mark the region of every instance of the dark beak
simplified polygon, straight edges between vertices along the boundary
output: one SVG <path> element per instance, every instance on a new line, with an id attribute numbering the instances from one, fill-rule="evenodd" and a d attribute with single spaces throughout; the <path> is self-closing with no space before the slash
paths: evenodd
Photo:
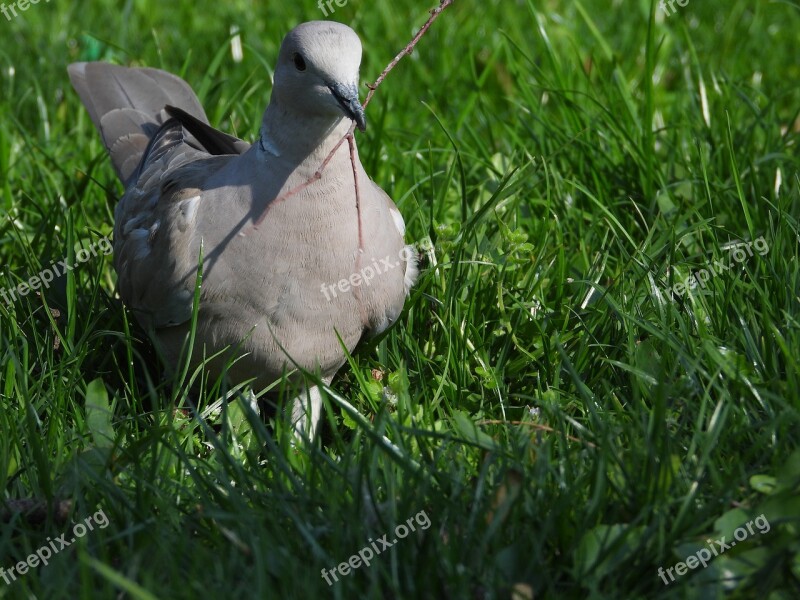
<path id="1" fill-rule="evenodd" d="M 359 130 L 364 131 L 366 128 L 366 118 L 365 113 L 358 96 L 358 89 L 354 86 L 346 86 L 339 84 L 330 85 L 329 88 L 341 107 L 346 116 L 355 122 Z"/>

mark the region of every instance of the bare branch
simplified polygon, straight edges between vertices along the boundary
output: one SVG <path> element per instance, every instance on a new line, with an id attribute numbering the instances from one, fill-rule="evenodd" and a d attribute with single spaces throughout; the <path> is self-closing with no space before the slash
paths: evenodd
<path id="1" fill-rule="evenodd" d="M 356 124 L 352 124 L 348 132 L 334 147 L 329 153 L 315 172 L 308 180 L 283 193 L 270 203 L 257 220 L 252 226 L 250 231 L 257 229 L 264 219 L 272 206 L 287 199 L 292 196 L 300 192 L 314 182 L 321 178 L 322 173 L 332 159 L 337 150 L 339 149 L 345 140 L 352 136 Z M 247 235 L 246 233 L 241 233 L 242 236 Z"/>
<path id="2" fill-rule="evenodd" d="M 525 421 L 515 421 L 493 420 L 483 420 L 476 423 L 478 425 L 508 425 L 527 426 L 539 430 L 554 433 L 558 432 L 554 429 L 546 425 L 533 423 Z M 570 435 L 566 435 L 567 439 L 577 442 L 584 443 L 593 448 L 597 446 L 593 443 Z"/>
<path id="3" fill-rule="evenodd" d="M 377 88 L 383 81 L 388 74 L 399 62 L 405 56 L 411 54 L 415 46 L 424 35 L 432 24 L 438 17 L 440 13 L 454 2 L 454 0 L 441 0 L 439 6 L 430 11 L 431 16 L 412 39 L 406 47 L 391 61 L 373 84 L 366 84 L 370 90 L 362 106 L 366 108 Z"/>

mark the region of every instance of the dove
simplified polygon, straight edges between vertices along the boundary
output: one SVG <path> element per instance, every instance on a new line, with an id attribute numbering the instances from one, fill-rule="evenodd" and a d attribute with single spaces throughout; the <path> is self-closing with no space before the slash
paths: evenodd
<path id="1" fill-rule="evenodd" d="M 175 368 L 188 351 L 198 267 L 202 264 L 196 334 L 189 360 L 192 368 L 203 363 L 212 377 L 224 375 L 234 384 L 249 382 L 252 390 L 261 390 L 287 375 L 299 391 L 289 406 L 297 435 L 313 440 L 322 414 L 322 401 L 316 378 L 303 378 L 303 370 L 314 374 L 327 385 L 358 344 L 395 324 L 418 274 L 415 251 L 404 243 L 405 221 L 389 196 L 369 178 L 359 159 L 357 144 L 341 143 L 354 124 L 363 131 L 367 123 L 358 93 L 362 46 L 357 34 L 346 25 L 321 20 L 299 24 L 285 36 L 279 51 L 271 95 L 261 121 L 258 138 L 252 144 L 212 128 L 196 95 L 184 80 L 165 71 L 92 62 L 73 63 L 67 68 L 70 80 L 97 129 L 125 191 L 116 205 L 114 217 L 114 265 L 119 296 L 153 339 L 168 367 Z"/>

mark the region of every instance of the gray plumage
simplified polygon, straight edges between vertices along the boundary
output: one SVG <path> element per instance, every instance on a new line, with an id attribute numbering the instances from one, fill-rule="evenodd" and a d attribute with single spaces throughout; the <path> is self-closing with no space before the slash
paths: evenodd
<path id="1" fill-rule="evenodd" d="M 316 182 L 311 179 L 353 121 L 365 125 L 357 91 L 361 46 L 356 33 L 342 24 L 321 21 L 302 24 L 289 33 L 281 45 L 271 99 L 263 117 L 259 140 L 252 145 L 211 128 L 196 95 L 182 79 L 159 70 L 129 68 L 99 63 L 70 64 L 69 77 L 102 137 L 125 191 L 115 210 L 114 260 L 120 296 L 155 338 L 168 361 L 176 365 L 188 335 L 198 257 L 203 246 L 204 273 L 193 365 L 220 350 L 234 347 L 239 358 L 227 373 L 234 382 L 255 379 L 254 388 L 263 388 L 297 365 L 320 374 L 327 383 L 346 360 L 336 332 L 350 351 L 363 339 L 387 329 L 397 318 L 416 275 L 416 261 L 403 251 L 404 222 L 390 198 L 370 180 L 355 154 L 361 204 L 357 207 L 348 143 L 342 144 Z M 293 416 L 299 428 L 312 436 L 322 407 L 318 389 L 311 387 L 293 403 Z M 345 292 L 325 293 L 326 288 L 378 264 L 384 268 L 368 281 Z M 310 181 L 300 192 L 282 200 L 281 194 Z M 212 374 L 220 374 L 223 359 L 210 362 Z"/>

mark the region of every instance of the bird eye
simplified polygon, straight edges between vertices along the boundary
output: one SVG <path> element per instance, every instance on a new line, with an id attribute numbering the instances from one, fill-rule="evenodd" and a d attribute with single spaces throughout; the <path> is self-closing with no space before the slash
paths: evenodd
<path id="1" fill-rule="evenodd" d="M 293 54 L 293 60 L 294 64 L 298 71 L 306 71 L 306 64 L 304 58 L 298 53 Z"/>

